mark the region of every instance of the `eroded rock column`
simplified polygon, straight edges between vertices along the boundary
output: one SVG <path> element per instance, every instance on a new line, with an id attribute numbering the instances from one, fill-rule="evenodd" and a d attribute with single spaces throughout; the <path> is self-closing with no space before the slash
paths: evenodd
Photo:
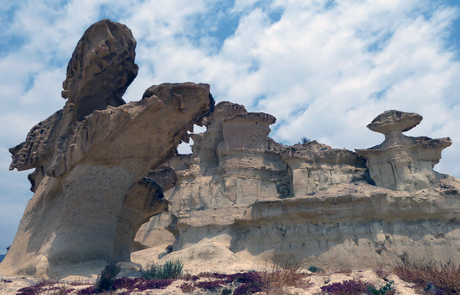
<path id="1" fill-rule="evenodd" d="M 355 149 L 356 152 L 367 159 L 367 166 L 369 169 L 370 176 L 377 186 L 399 191 L 413 191 L 431 187 L 438 182 L 443 177 L 432 169 L 438 163 L 441 158 L 441 151 L 452 144 L 451 139 L 448 137 L 437 139 L 433 139 L 426 137 L 409 137 L 402 134 L 402 132 L 409 131 L 421 122 L 423 117 L 415 113 L 408 113 L 395 110 L 388 110 L 376 117 L 367 127 L 372 131 L 381 133 L 385 135 L 385 141 L 381 144 L 368 149 Z"/>
<path id="2" fill-rule="evenodd" d="M 152 169 L 156 169 L 176 154 L 176 147 L 183 140 L 188 140 L 188 132 L 194 124 L 203 125 L 202 119 L 212 111 L 214 103 L 207 84 L 184 83 L 155 85 L 147 89 L 140 101 L 125 104 L 121 97 L 138 72 L 134 61 L 135 41 L 128 27 L 108 20 L 103 20 L 91 26 L 81 38 L 69 63 L 62 96 L 68 99 L 64 108 L 33 128 L 25 141 L 10 150 L 13 160 L 10 168 L 19 170 L 36 169 L 29 177 L 35 194 L 28 204 L 11 247 L 0 266 L 1 274 L 28 275 L 45 278 L 58 267 L 87 262 L 96 262 L 103 265 L 109 262 L 128 261 L 134 236 L 139 226 L 151 216 L 165 211 L 168 207 L 168 202 L 162 198 L 162 189 L 151 183 L 146 184 L 143 178 Z"/>

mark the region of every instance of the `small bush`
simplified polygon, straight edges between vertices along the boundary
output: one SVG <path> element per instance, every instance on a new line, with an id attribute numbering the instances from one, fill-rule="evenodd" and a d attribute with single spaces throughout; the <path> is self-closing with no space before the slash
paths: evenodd
<path id="1" fill-rule="evenodd" d="M 358 294 L 367 293 L 368 290 L 366 284 L 361 281 L 351 280 L 335 283 L 321 287 L 322 292 L 326 292 L 331 295 L 354 295 Z"/>
<path id="2" fill-rule="evenodd" d="M 167 287 L 172 284 L 173 280 L 169 279 L 159 279 L 157 280 L 141 280 L 140 283 L 137 284 L 136 287 L 138 290 L 143 291 L 151 289 L 163 289 Z M 131 291 L 131 289 L 127 289 L 130 291 Z"/>
<path id="3" fill-rule="evenodd" d="M 96 281 L 95 288 L 97 292 L 108 291 L 109 291 L 113 289 L 113 284 L 117 275 L 118 275 L 120 271 L 120 267 L 115 265 L 116 264 L 108 264 L 104 269 L 98 277 Z"/>
<path id="4" fill-rule="evenodd" d="M 78 295 L 88 295 L 96 293 L 96 289 L 93 285 L 92 287 L 87 287 L 89 288 L 82 289 L 77 292 Z"/>
<path id="5" fill-rule="evenodd" d="M 311 139 L 310 139 L 306 137 L 302 137 L 300 142 L 297 143 L 300 144 L 305 144 L 311 142 Z"/>
<path id="6" fill-rule="evenodd" d="M 32 295 L 39 294 L 50 289 L 50 286 L 60 283 L 57 281 L 46 281 L 44 280 L 40 282 L 39 283 L 32 286 L 26 287 L 19 289 L 17 295 Z"/>
<path id="7" fill-rule="evenodd" d="M 163 267 L 162 269 L 164 278 L 162 279 L 175 279 L 179 278 L 182 274 L 183 270 L 183 264 L 181 261 L 177 260 L 175 261 L 167 261 Z"/>
<path id="8" fill-rule="evenodd" d="M 216 291 L 216 289 L 221 287 L 222 285 L 226 283 L 226 281 L 220 280 L 216 280 L 212 281 L 206 281 L 195 283 L 195 286 L 209 291 Z"/>
<path id="9" fill-rule="evenodd" d="M 315 273 L 316 272 L 322 270 L 321 268 L 314 266 L 310 266 L 308 269 L 308 271 Z"/>
<path id="10" fill-rule="evenodd" d="M 114 281 L 112 286 L 112 290 L 127 289 L 128 292 L 122 294 L 130 294 L 128 293 L 135 290 L 138 291 L 143 291 L 151 289 L 163 289 L 170 285 L 174 281 L 169 279 L 157 280 L 147 280 L 140 278 L 131 278 L 123 277 L 115 280 Z M 95 286 L 80 290 L 77 294 L 80 295 L 86 295 L 98 293 L 100 292 L 94 287 Z"/>
<path id="11" fill-rule="evenodd" d="M 419 264 L 412 262 L 406 262 L 402 265 L 398 265 L 393 269 L 393 273 L 400 277 L 402 280 L 413 283 L 420 289 L 430 290 L 431 294 L 445 294 L 447 295 L 460 294 L 460 266 L 456 266 L 449 262 L 444 264 L 438 263 Z"/>
<path id="12" fill-rule="evenodd" d="M 287 286 L 298 286 L 299 284 L 306 275 L 301 272 L 302 268 L 302 263 L 298 262 L 293 259 L 289 259 L 274 255 L 271 259 L 272 265 L 270 269 L 265 269 L 262 274 L 263 279 L 266 285 L 271 286 L 268 288 L 281 289 Z"/>
<path id="13" fill-rule="evenodd" d="M 181 285 L 180 288 L 181 289 L 183 293 L 191 293 L 197 288 L 191 284 L 185 283 Z"/>
<path id="14" fill-rule="evenodd" d="M 196 281 L 200 279 L 200 277 L 196 275 L 192 275 L 188 273 L 182 276 L 183 281 L 184 280 L 191 281 L 189 280 Z"/>
<path id="15" fill-rule="evenodd" d="M 234 290 L 233 295 L 248 295 L 264 291 L 265 284 L 261 278 L 260 279 L 260 275 L 256 280 L 244 283 L 238 287 Z"/>
<path id="16" fill-rule="evenodd" d="M 374 271 L 379 278 L 382 279 L 386 280 L 387 276 L 391 274 L 391 270 L 387 267 L 383 266 L 385 265 L 379 264 L 374 270 Z"/>
<path id="17" fill-rule="evenodd" d="M 391 286 L 395 283 L 392 281 L 388 283 L 384 286 L 378 289 L 377 289 L 371 285 L 365 283 L 359 280 L 349 280 L 347 281 L 339 282 L 328 285 L 321 287 L 322 291 L 330 295 L 354 295 L 359 294 L 382 295 L 391 295 L 395 293 Z"/>
<path id="18" fill-rule="evenodd" d="M 146 270 L 141 272 L 141 277 L 147 280 L 160 279 L 176 279 L 182 276 L 183 268 L 183 263 L 178 260 L 174 261 L 167 261 L 164 265 L 160 266 L 152 265 Z"/>
<path id="19" fill-rule="evenodd" d="M 116 279 L 113 284 L 113 288 L 117 290 L 118 289 L 134 289 L 138 283 L 140 279 L 136 278 L 121 277 L 121 278 Z"/>
<path id="20" fill-rule="evenodd" d="M 200 272 L 198 275 L 198 277 L 202 278 L 213 277 L 214 277 L 215 274 L 213 274 L 209 272 Z"/>
<path id="21" fill-rule="evenodd" d="M 392 288 L 393 283 L 394 285 L 394 281 L 390 281 L 384 286 L 378 289 L 370 285 L 367 286 L 368 290 L 369 293 L 373 295 L 390 295 L 395 293 L 395 292 Z"/>
<path id="22" fill-rule="evenodd" d="M 248 272 L 244 273 L 239 273 L 230 275 L 214 273 L 201 273 L 200 276 L 210 278 L 210 277 L 218 279 L 218 280 L 206 282 L 201 282 L 195 283 L 195 286 L 208 290 L 215 291 L 218 287 L 222 287 L 222 285 L 229 284 L 235 282 L 241 285 L 234 290 L 233 295 L 248 295 L 263 291 L 267 288 L 265 282 L 259 273 L 255 272 Z M 231 294 L 231 290 L 225 287 L 222 291 L 223 295 Z"/>
<path id="23" fill-rule="evenodd" d="M 70 293 L 76 289 L 70 288 L 68 288 L 64 286 L 60 286 L 62 287 L 56 287 L 57 293 L 53 294 L 56 295 L 65 295 L 69 293 Z"/>

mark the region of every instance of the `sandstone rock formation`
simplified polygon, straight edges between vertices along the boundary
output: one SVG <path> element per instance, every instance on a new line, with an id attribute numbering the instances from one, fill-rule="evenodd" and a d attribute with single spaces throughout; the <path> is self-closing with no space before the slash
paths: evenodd
<path id="1" fill-rule="evenodd" d="M 207 84 L 162 84 L 148 88 L 140 101 L 126 104 L 121 97 L 138 72 L 134 57 L 135 41 L 128 27 L 104 19 L 90 27 L 79 42 L 69 63 L 62 96 L 68 99 L 65 107 L 31 129 L 25 141 L 10 150 L 13 159 L 10 169 L 24 170 L 35 169 L 29 176 L 34 196 L 28 204 L 13 243 L 0 267 L 1 274 L 46 276 L 58 273 L 57 269 L 87 262 L 100 267 L 109 262 L 122 262 L 129 266 L 130 258 L 144 265 L 159 259 L 186 259 L 188 271 L 206 271 L 209 263 L 224 264 L 229 272 L 256 268 L 258 262 L 271 255 L 289 256 L 320 267 L 347 268 L 362 268 L 414 259 L 460 262 L 460 180 L 434 172 L 432 167 L 440 160 L 441 150 L 451 144 L 450 139 L 411 138 L 401 134 L 421 122 L 422 116 L 390 110 L 378 116 L 368 127 L 385 135 L 385 142 L 375 147 L 355 152 L 334 148 L 314 141 L 286 147 L 268 136 L 276 118 L 266 113 L 247 112 L 244 106 L 224 101 L 215 106 Z M 182 141 L 188 142 L 190 135 L 194 142 L 191 155 L 177 155 L 176 147 Z M 207 126 L 206 133 L 188 135 L 194 124 Z M 155 216 L 169 208 L 170 212 Z"/>
<path id="2" fill-rule="evenodd" d="M 103 20 L 88 28 L 78 43 L 74 51 L 67 67 L 66 79 L 63 83 L 62 97 L 68 99 L 69 103 L 75 104 L 77 108 L 75 116 L 77 120 L 82 120 L 86 115 L 90 114 L 95 110 L 103 110 L 109 105 L 114 107 L 125 104 L 125 102 L 122 97 L 127 88 L 138 74 L 138 66 L 134 63 L 136 42 L 130 31 L 125 25 L 113 22 L 109 20 Z"/>
<path id="3" fill-rule="evenodd" d="M 381 133 L 385 135 L 385 141 L 381 144 L 365 150 L 356 148 L 356 152 L 367 159 L 367 167 L 369 168 L 370 176 L 376 185 L 394 190 L 413 191 L 431 187 L 445 177 L 433 170 L 433 166 L 437 164 L 441 157 L 441 151 L 452 144 L 450 138 L 433 139 L 426 137 L 409 137 L 402 134 L 402 132 L 408 131 L 420 123 L 423 117 L 414 113 L 407 113 L 394 110 L 390 110 L 383 113 L 378 116 L 367 126 L 370 130 Z"/>
<path id="4" fill-rule="evenodd" d="M 253 261 L 262 262 L 270 255 L 279 255 L 302 260 L 308 265 L 337 268 L 356 268 L 375 267 L 382 263 L 396 263 L 407 259 L 449 261 L 460 263 L 460 222 L 457 217 L 460 212 L 460 180 L 444 175 L 420 191 L 416 185 L 410 192 L 387 188 L 375 177 L 375 183 L 366 166 L 366 159 L 351 151 L 333 148 L 315 141 L 286 147 L 269 138 L 269 126 L 275 122 L 275 117 L 262 113 L 247 113 L 243 106 L 221 101 L 210 117 L 206 119 L 207 132 L 192 135 L 194 142 L 191 155 L 178 155 L 168 162 L 177 175 L 176 186 L 165 192 L 165 198 L 171 201 L 169 212 L 152 218 L 150 222 L 142 226 L 136 237 L 137 244 L 151 248 L 132 253 L 133 261 L 141 263 L 151 262 L 148 257 L 156 253 L 156 260 L 184 259 L 191 262 L 196 271 L 206 271 L 199 264 L 206 265 L 220 257 L 227 257 L 226 268 L 231 272 Z M 381 115 L 377 121 L 390 139 L 402 138 L 404 146 L 387 145 L 395 151 L 404 152 L 406 148 L 419 152 L 415 159 L 438 162 L 440 153 L 438 141 L 421 138 L 414 139 L 403 137 L 392 130 L 406 131 L 416 116 L 390 111 L 397 118 L 402 118 L 400 126 L 386 125 Z M 394 177 L 393 171 L 383 171 L 385 177 Z M 162 236 L 163 241 L 153 238 L 149 233 Z M 413 176 L 426 174 L 414 171 Z M 163 244 L 165 239 L 171 241 L 170 245 Z M 451 141 L 444 139 L 441 146 Z M 158 250 L 160 244 L 166 249 Z M 171 236 L 166 238 L 169 230 Z"/>
<path id="5" fill-rule="evenodd" d="M 275 122 L 274 116 L 262 113 L 247 113 L 243 106 L 226 102 L 217 103 L 214 113 L 206 120 L 207 129 L 205 133 L 192 135 L 194 142 L 192 155 L 175 156 L 169 163 L 177 173 L 178 184 L 167 193 L 174 195 L 174 201 L 171 208 L 180 216 L 181 224 L 192 227 L 210 224 L 230 224 L 243 217 L 248 207 L 258 201 L 310 195 L 338 184 L 360 182 L 366 182 L 366 174 L 365 161 L 352 152 L 340 149 L 332 149 L 326 145 L 320 144 L 315 141 L 302 145 L 287 147 L 277 143 L 268 137 L 269 126 Z M 178 246 L 182 243 L 177 239 Z"/>
<path id="6" fill-rule="evenodd" d="M 144 178 L 151 169 L 155 170 L 175 154 L 177 145 L 183 140 L 188 140 L 187 132 L 213 109 L 214 103 L 207 84 L 184 83 L 180 84 L 163 84 L 146 89 L 141 101 L 125 104 L 121 96 L 137 74 L 137 67 L 134 63 L 135 41 L 128 27 L 108 20 L 103 20 L 91 26 L 81 38 L 70 61 L 62 95 L 68 99 L 63 109 L 57 112 L 33 128 L 28 135 L 25 142 L 11 149 L 13 161 L 9 169 L 23 170 L 36 168 L 29 177 L 35 194 L 28 204 L 13 243 L 0 267 L 0 272 L 4 274 L 18 274 L 45 277 L 59 266 L 98 260 L 102 266 L 108 262 L 128 261 L 134 236 L 141 224 L 154 215 L 167 210 L 168 202 L 164 199 L 162 187 L 149 177 Z"/>

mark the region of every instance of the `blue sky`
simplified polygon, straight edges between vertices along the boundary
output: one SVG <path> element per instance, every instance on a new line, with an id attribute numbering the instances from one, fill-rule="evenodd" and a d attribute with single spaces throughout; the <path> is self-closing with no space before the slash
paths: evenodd
<path id="1" fill-rule="evenodd" d="M 97 0 L 64 1 L 54 0 L 12 1 L 0 0 L 0 124 L 0 255 L 11 243 L 27 202 L 32 197 L 26 175 L 33 171 L 8 171 L 10 160 L 8 149 L 23 141 L 30 128 L 62 107 L 65 102 L 60 96 L 66 66 L 76 44 L 87 27 L 105 17 L 128 25 L 138 42 L 136 61 L 140 68 L 138 76 L 124 96 L 127 101 L 139 100 L 144 90 L 150 86 L 164 82 L 202 82 L 211 84 L 211 92 L 217 101 L 227 100 L 245 105 L 248 110 L 267 112 L 278 118 L 270 136 L 285 144 L 294 144 L 304 136 L 341 149 L 367 148 L 382 142 L 384 136 L 369 131 L 365 126 L 380 113 L 389 109 L 416 112 L 424 116 L 422 123 L 407 134 L 414 136 L 451 137 L 454 144 L 443 152 L 443 159 L 434 169 L 460 178 L 460 115 L 460 2 L 456 0 L 297 0 L 242 1 L 130 0 L 119 1 Z"/>

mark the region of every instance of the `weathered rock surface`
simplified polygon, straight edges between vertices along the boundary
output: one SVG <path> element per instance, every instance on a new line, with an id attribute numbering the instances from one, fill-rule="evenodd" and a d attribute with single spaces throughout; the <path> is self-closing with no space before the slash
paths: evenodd
<path id="1" fill-rule="evenodd" d="M 121 97 L 137 74 L 134 58 L 135 41 L 128 27 L 104 19 L 90 27 L 79 42 L 69 63 L 62 96 L 68 99 L 64 108 L 32 128 L 25 141 L 10 150 L 13 159 L 10 170 L 36 169 L 29 176 L 34 196 L 27 206 L 14 241 L 0 268 L 2 274 L 58 277 L 81 268 L 99 269 L 111 261 L 135 270 L 154 262 L 176 259 L 187 261 L 186 269 L 192 272 L 225 269 L 230 272 L 260 268 L 266 258 L 273 255 L 290 257 L 318 267 L 361 269 L 408 259 L 460 263 L 460 180 L 434 172 L 433 167 L 441 159 L 441 150 L 452 144 L 449 138 L 408 137 L 401 134 L 420 123 L 421 115 L 391 110 L 380 115 L 367 127 L 386 136 L 382 144 L 366 150 L 335 149 L 314 141 L 287 147 L 269 138 L 270 127 L 277 120 L 269 114 L 249 112 L 241 105 L 223 101 L 215 107 L 208 85 L 191 83 L 155 85 L 146 90 L 140 101 L 126 104 Z M 191 135 L 194 142 L 191 155 L 177 155 L 176 147 L 182 141 L 188 142 L 194 124 L 207 126 L 206 132 Z"/>
<path id="2" fill-rule="evenodd" d="M 64 108 L 33 128 L 24 142 L 11 150 L 13 161 L 10 168 L 19 170 L 36 169 L 29 177 L 35 194 L 28 204 L 13 243 L 0 267 L 0 273 L 45 277 L 57 267 L 99 260 L 102 265 L 108 262 L 129 262 L 132 242 L 140 225 L 154 215 L 167 210 L 168 202 L 163 197 L 163 188 L 150 178 L 144 178 L 151 169 L 157 169 L 176 153 L 176 147 L 183 140 L 188 140 L 187 132 L 213 109 L 214 103 L 207 84 L 184 83 L 180 84 L 163 84 L 146 89 L 141 101 L 125 104 L 121 96 L 137 74 L 137 67 L 134 63 L 135 40 L 127 26 L 104 20 L 91 26 L 80 40 L 69 64 L 63 94 L 68 99 Z"/>
<path id="3" fill-rule="evenodd" d="M 435 172 L 433 168 L 439 161 L 441 157 L 441 151 L 452 144 L 450 138 L 433 139 L 426 137 L 408 137 L 401 133 L 411 129 L 420 123 L 423 118 L 419 115 L 414 113 L 407 113 L 394 110 L 390 110 L 383 113 L 378 116 L 367 126 L 370 130 L 381 133 L 385 135 L 385 141 L 381 144 L 368 149 L 356 149 L 356 152 L 367 159 L 367 167 L 369 168 L 370 176 L 376 185 L 394 190 L 413 191 L 431 187 L 445 177 L 445 176 Z"/>
<path id="4" fill-rule="evenodd" d="M 247 113 L 243 106 L 224 102 L 218 104 L 214 113 L 206 120 L 207 132 L 192 135 L 194 142 L 191 155 L 178 155 L 168 163 L 177 174 L 176 186 L 165 192 L 165 196 L 171 203 L 169 212 L 152 218 L 150 222 L 142 226 L 136 240 L 145 247 L 153 247 L 132 254 L 133 260 L 142 263 L 182 258 L 186 261 L 208 257 L 212 265 L 217 257 L 229 257 L 227 264 L 229 271 L 235 271 L 234 265 L 256 262 L 260 265 L 270 256 L 279 255 L 302 260 L 309 265 L 341 269 L 375 267 L 380 264 L 401 262 L 406 259 L 448 261 L 460 263 L 460 219 L 460 180 L 445 175 L 425 188 L 408 191 L 387 188 L 370 177 L 366 164 L 366 159 L 351 151 L 333 148 L 315 141 L 285 147 L 269 138 L 269 125 L 275 123 L 275 117 L 261 113 Z M 403 137 L 403 145 L 382 144 L 398 152 L 407 148 L 407 143 L 422 145 L 416 158 L 438 163 L 440 156 L 439 146 L 426 147 L 426 142 L 437 143 L 423 138 L 412 139 Z M 421 116 L 411 114 L 407 116 L 399 112 L 393 114 L 402 118 L 395 129 L 394 122 L 378 123 L 374 129 L 389 133 L 396 129 L 400 133 L 420 122 Z M 150 237 L 149 232 L 165 235 L 166 229 L 174 235 L 174 243 L 158 251 L 159 241 Z M 157 254 L 149 261 L 143 253 Z M 386 171 L 389 178 L 394 176 L 394 172 Z M 398 134 L 387 137 L 400 139 Z"/>
<path id="5" fill-rule="evenodd" d="M 122 97 L 127 88 L 138 74 L 138 66 L 134 63 L 136 42 L 130 30 L 125 25 L 107 20 L 103 20 L 89 27 L 78 43 L 74 51 L 67 67 L 66 79 L 63 83 L 62 97 L 68 99 L 69 102 L 77 106 L 76 115 L 76 120 L 82 120 L 86 115 L 90 114 L 95 110 L 104 110 L 108 105 L 116 107 L 125 103 Z"/>

